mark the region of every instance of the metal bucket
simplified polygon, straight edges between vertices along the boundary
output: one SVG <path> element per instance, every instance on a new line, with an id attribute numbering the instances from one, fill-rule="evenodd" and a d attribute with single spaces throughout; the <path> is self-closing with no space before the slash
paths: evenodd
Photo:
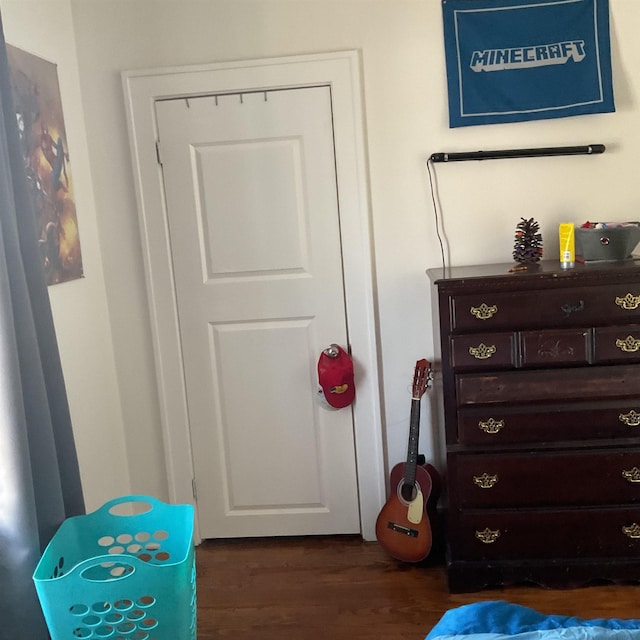
<path id="1" fill-rule="evenodd" d="M 624 226 L 599 229 L 579 228 L 575 229 L 576 255 L 580 257 L 585 261 L 618 261 L 627 259 L 631 254 L 640 241 L 640 223 L 634 222 Z"/>

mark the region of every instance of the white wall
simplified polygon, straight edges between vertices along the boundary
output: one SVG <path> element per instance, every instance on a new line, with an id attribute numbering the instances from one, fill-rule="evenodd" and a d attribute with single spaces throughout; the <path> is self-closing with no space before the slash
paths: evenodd
<path id="1" fill-rule="evenodd" d="M 448 129 L 440 0 L 70 0 L 74 28 L 99 233 L 132 488 L 164 493 L 162 451 L 138 225 L 120 79 L 121 70 L 354 49 L 361 50 L 374 241 L 386 431 L 390 464 L 405 458 L 410 404 L 409 388 L 415 360 L 433 355 L 430 300 L 424 270 L 441 264 L 425 162 L 432 152 L 599 143 L 608 145 L 603 156 L 520 160 L 437 165 L 436 174 L 452 265 L 510 261 L 515 226 L 521 217 L 535 217 L 541 224 L 547 257 L 557 259 L 557 223 L 590 219 L 638 219 L 637 150 L 640 146 L 640 109 L 638 105 L 640 50 L 638 0 L 611 0 L 611 32 L 617 113 L 519 124 Z M 432 421 L 425 410 L 421 449 L 430 454 Z M 82 214 L 80 220 L 83 245 L 93 239 Z M 71 355 L 73 376 L 81 377 L 79 363 Z M 3 8 L 26 0 L 0 0 Z M 78 287 L 72 294 L 77 297 L 88 295 Z M 77 87 L 62 89 L 77 97 Z M 69 340 L 63 350 L 77 348 Z M 48 57 L 55 59 L 57 51 L 47 51 Z M 45 45 L 54 47 L 57 37 Z"/>
<path id="2" fill-rule="evenodd" d="M 73 177 L 85 277 L 80 280 L 49 286 L 49 291 L 61 356 L 74 430 L 87 509 L 92 511 L 109 498 L 129 492 L 129 475 L 112 344 L 96 218 L 96 214 L 85 131 L 70 3 L 66 0 L 51 0 L 45 2 L 30 0 L 2 0 L 0 4 L 6 41 L 11 44 L 58 65 L 58 74 L 70 157 L 69 168 Z"/>

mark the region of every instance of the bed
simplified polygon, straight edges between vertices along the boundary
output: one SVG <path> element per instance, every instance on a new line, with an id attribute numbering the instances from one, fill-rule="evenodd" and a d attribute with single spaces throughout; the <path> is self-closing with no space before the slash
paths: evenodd
<path id="1" fill-rule="evenodd" d="M 640 620 L 606 619 L 587 619 L 558 615 L 547 615 L 530 608 L 502 601 L 490 601 L 470 604 L 447 611 L 427 636 L 426 640 L 640 640 Z"/>

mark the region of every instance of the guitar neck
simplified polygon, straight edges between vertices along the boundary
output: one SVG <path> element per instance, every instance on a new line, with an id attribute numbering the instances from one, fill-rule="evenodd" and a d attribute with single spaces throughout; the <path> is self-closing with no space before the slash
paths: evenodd
<path id="1" fill-rule="evenodd" d="M 418 454 L 419 425 L 420 419 L 420 397 L 412 397 L 410 423 L 407 458 L 404 473 L 404 483 L 409 486 L 413 487 L 415 483 Z"/>

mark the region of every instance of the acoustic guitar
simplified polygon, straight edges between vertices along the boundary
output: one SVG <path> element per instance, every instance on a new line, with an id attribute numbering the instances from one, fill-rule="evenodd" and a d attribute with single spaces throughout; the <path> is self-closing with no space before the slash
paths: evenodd
<path id="1" fill-rule="evenodd" d="M 440 478 L 432 464 L 418 464 L 418 448 L 421 399 L 429 385 L 431 365 L 425 358 L 416 362 L 413 382 L 407 460 L 394 466 L 390 475 L 390 496 L 380 512 L 376 522 L 376 535 L 380 545 L 393 557 L 404 562 L 420 562 L 429 555 L 433 542 L 433 536 L 429 515 L 434 516 L 435 504 L 439 496 Z"/>

